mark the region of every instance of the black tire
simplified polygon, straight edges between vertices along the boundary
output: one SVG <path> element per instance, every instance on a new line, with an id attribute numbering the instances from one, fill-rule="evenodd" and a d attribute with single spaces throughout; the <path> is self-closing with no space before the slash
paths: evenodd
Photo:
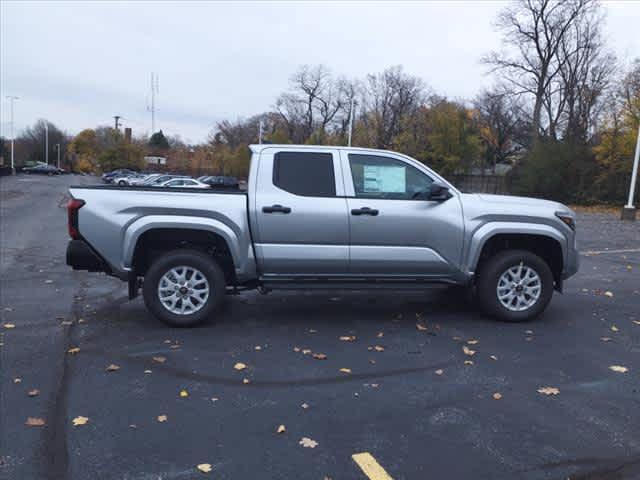
<path id="1" fill-rule="evenodd" d="M 118 185 L 121 186 L 126 186 L 127 184 L 126 182 L 121 180 L 121 181 L 118 182 Z"/>
<path id="2" fill-rule="evenodd" d="M 143 295 L 146 307 L 157 318 L 168 325 L 175 327 L 190 327 L 201 323 L 211 316 L 222 303 L 225 293 L 225 279 L 223 271 L 215 260 L 211 256 L 196 250 L 183 249 L 167 252 L 156 259 L 147 271 L 143 283 Z M 190 313 L 175 313 L 169 310 L 162 302 L 159 297 L 158 290 L 159 284 L 163 276 L 173 268 L 182 266 L 191 267 L 202 273 L 209 285 L 209 295 L 198 310 Z"/>
<path id="3" fill-rule="evenodd" d="M 530 320 L 541 314 L 547 306 L 553 294 L 554 284 L 553 275 L 549 266 L 543 259 L 528 251 L 520 250 L 506 250 L 491 257 L 481 265 L 476 284 L 477 301 L 484 312 L 500 320 L 510 322 L 521 322 Z M 508 308 L 498 299 L 497 288 L 500 277 L 511 267 L 515 267 L 522 265 L 532 269 L 537 273 L 540 279 L 541 287 L 540 295 L 534 303 L 524 310 L 515 311 Z"/>

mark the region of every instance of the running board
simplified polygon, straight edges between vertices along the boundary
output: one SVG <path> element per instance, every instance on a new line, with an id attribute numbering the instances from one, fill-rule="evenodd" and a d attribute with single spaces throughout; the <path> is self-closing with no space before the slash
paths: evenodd
<path id="1" fill-rule="evenodd" d="M 374 279 L 366 278 L 355 278 L 351 279 L 339 278 L 306 277 L 302 278 L 282 277 L 283 278 L 261 277 L 260 282 L 266 288 L 272 290 L 309 290 L 313 289 L 324 290 L 332 289 L 347 290 L 422 290 L 440 287 L 444 285 L 455 285 L 459 283 L 451 279 L 442 278 L 424 279 L 378 278 Z"/>

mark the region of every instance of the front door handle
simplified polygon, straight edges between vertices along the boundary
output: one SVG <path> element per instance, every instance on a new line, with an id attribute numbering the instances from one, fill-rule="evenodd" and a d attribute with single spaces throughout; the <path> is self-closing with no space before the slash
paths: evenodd
<path id="1" fill-rule="evenodd" d="M 376 209 L 372 209 L 368 207 L 364 207 L 357 209 L 353 209 L 351 210 L 351 214 L 356 216 L 363 215 L 377 216 L 380 212 Z"/>
<path id="2" fill-rule="evenodd" d="M 279 213 L 288 214 L 291 212 L 291 208 L 277 204 L 276 205 L 268 206 L 264 206 L 261 210 L 265 213 Z"/>

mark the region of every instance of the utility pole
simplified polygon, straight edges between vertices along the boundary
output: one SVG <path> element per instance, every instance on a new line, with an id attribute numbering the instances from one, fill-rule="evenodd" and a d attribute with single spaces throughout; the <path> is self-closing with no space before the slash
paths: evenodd
<path id="1" fill-rule="evenodd" d="M 351 102 L 350 115 L 349 121 L 348 136 L 348 145 L 350 148 L 352 141 L 352 132 L 353 126 L 354 112 L 356 104 L 355 100 L 352 98 Z"/>
<path id="2" fill-rule="evenodd" d="M 113 117 L 115 121 L 115 130 L 119 130 L 120 123 L 119 122 L 119 121 L 122 117 L 118 115 L 113 116 Z"/>
<path id="3" fill-rule="evenodd" d="M 263 130 L 263 123 L 262 118 L 259 122 L 259 128 L 258 143 L 261 144 L 262 144 Z"/>
<path id="4" fill-rule="evenodd" d="M 155 114 L 156 108 L 155 103 L 156 99 L 155 97 L 159 90 L 159 85 L 158 74 L 151 72 L 150 88 L 151 92 L 151 104 L 147 108 L 151 113 L 151 136 L 155 131 Z"/>
<path id="5" fill-rule="evenodd" d="M 46 164 L 49 164 L 48 159 L 49 153 L 48 134 L 48 120 L 45 120 L 45 158 Z"/>
<path id="6" fill-rule="evenodd" d="M 623 208 L 621 220 L 636 220 L 636 209 L 633 203 L 635 193 L 636 181 L 638 174 L 638 166 L 640 158 L 640 125 L 639 125 L 633 165 L 630 184 L 627 204 Z"/>
<path id="7" fill-rule="evenodd" d="M 16 96 L 7 96 L 10 102 L 10 117 L 11 149 L 11 155 L 10 159 L 11 165 L 11 170 L 12 174 L 15 174 L 14 153 L 14 142 L 15 138 L 14 129 L 14 101 L 20 98 Z"/>
<path id="8" fill-rule="evenodd" d="M 55 145 L 57 152 L 57 168 L 60 168 L 60 143 L 55 144 Z"/>

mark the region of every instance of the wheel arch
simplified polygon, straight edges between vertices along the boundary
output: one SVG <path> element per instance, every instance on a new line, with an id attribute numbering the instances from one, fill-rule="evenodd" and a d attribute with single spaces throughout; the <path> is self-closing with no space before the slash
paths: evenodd
<path id="1" fill-rule="evenodd" d="M 196 223 L 187 219 L 183 221 L 173 219 L 167 222 L 150 221 L 147 216 L 143 225 L 132 225 L 125 233 L 124 265 L 138 275 L 143 276 L 152 261 L 159 253 L 182 248 L 192 248 L 210 254 L 218 260 L 225 274 L 225 278 L 229 285 L 237 282 L 236 269 L 242 262 L 238 248 L 239 243 L 236 235 L 229 227 L 216 220 L 208 219 L 203 223 Z"/>
<path id="2" fill-rule="evenodd" d="M 497 225 L 488 224 L 478 230 L 471 240 L 468 258 L 469 271 L 477 273 L 482 266 L 483 261 L 501 251 L 512 249 L 518 249 L 530 251 L 543 259 L 551 268 L 557 288 L 561 287 L 562 279 L 562 273 L 566 259 L 566 238 L 554 228 L 547 225 L 528 224 L 524 225 L 511 225 L 507 224 Z"/>

